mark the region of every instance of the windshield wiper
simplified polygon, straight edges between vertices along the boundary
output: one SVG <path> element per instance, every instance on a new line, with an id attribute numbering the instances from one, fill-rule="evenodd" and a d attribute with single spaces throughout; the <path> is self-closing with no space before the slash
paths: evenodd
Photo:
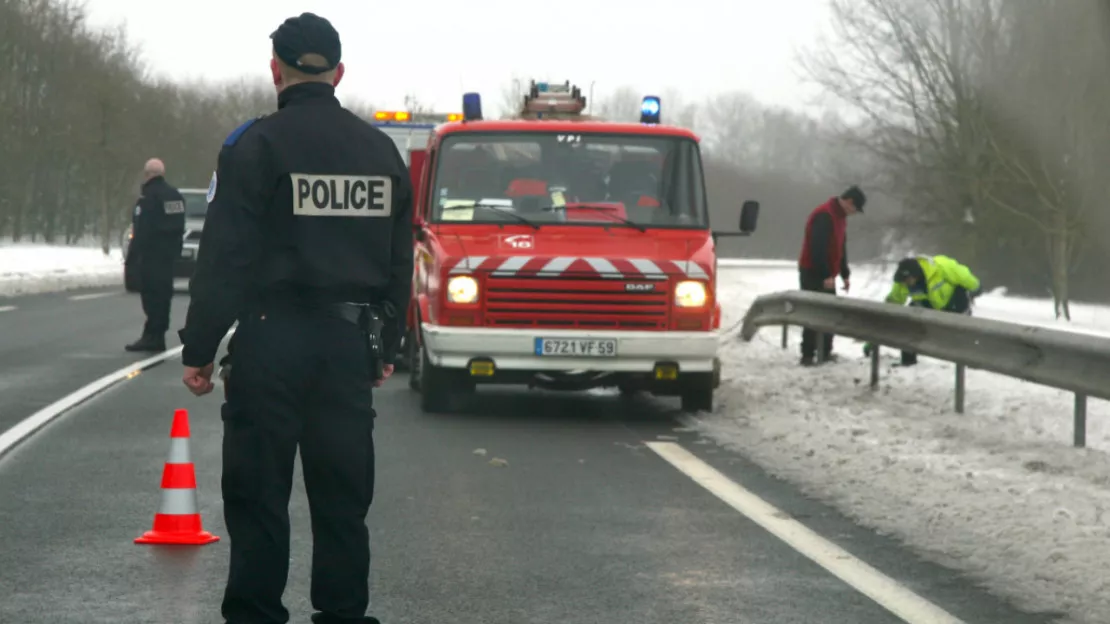
<path id="1" fill-rule="evenodd" d="M 577 208 L 589 209 L 605 213 L 615 221 L 618 221 L 638 230 L 642 233 L 647 233 L 647 227 L 613 213 L 613 206 L 601 204 L 574 203 L 570 206 Z M 567 206 L 548 206 L 543 209 L 551 212 L 557 209 L 566 210 Z"/>
<path id="2" fill-rule="evenodd" d="M 508 216 L 513 218 L 520 222 L 529 226 L 536 230 L 540 230 L 540 225 L 499 204 L 490 203 L 478 201 L 472 204 L 464 204 L 441 207 L 441 212 L 469 209 L 482 208 L 490 209 L 500 214 Z"/>

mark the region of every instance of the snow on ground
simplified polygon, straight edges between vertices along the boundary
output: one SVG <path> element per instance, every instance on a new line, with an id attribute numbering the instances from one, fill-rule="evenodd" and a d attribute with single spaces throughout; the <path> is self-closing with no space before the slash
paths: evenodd
<path id="1" fill-rule="evenodd" d="M 68 290 L 77 288 L 122 285 L 122 256 L 119 249 L 114 249 L 107 256 L 98 248 L 94 247 L 12 243 L 0 243 L 0 296 L 9 296 Z"/>
<path id="2" fill-rule="evenodd" d="M 814 368 L 798 367 L 800 329 L 791 330 L 789 349 L 781 349 L 779 328 L 764 328 L 749 344 L 730 337 L 722 350 L 723 374 L 716 412 L 691 420 L 690 424 L 723 445 L 740 450 L 774 474 L 800 484 L 808 493 L 832 503 L 865 525 L 897 537 L 935 561 L 966 571 L 990 589 L 1029 610 L 1065 612 L 1074 618 L 1060 621 L 1105 624 L 1110 619 L 1110 519 L 1103 514 L 1110 508 L 1110 404 L 1090 400 L 1087 450 L 1071 448 L 1073 399 L 1071 394 L 981 371 L 968 371 L 966 414 L 953 413 L 954 365 L 923 357 L 918 367 L 893 368 L 898 352 L 890 350 L 878 391 L 869 390 L 869 364 L 856 340 L 837 338 L 840 363 Z M 722 268 L 719 293 L 726 306 L 723 327 L 735 327 L 756 295 L 796 288 L 796 269 L 786 268 Z M 1016 301 L 992 294 L 975 313 L 1054 326 L 1051 302 Z M 889 272 L 857 271 L 853 291 L 875 298 L 889 286 Z M 1095 332 L 1110 311 L 1093 306 L 1074 306 L 1075 318 Z"/>

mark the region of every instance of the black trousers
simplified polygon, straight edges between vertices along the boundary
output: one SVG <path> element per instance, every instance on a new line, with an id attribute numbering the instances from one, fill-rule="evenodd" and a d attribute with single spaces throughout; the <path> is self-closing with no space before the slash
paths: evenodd
<path id="1" fill-rule="evenodd" d="M 171 250 L 160 250 L 154 253 L 145 253 L 139 258 L 140 266 L 140 297 L 146 320 L 143 331 L 143 336 L 161 336 L 169 331 L 171 303 L 174 292 L 173 273 L 176 256 Z M 179 248 L 176 253 L 180 253 Z"/>
<path id="2" fill-rule="evenodd" d="M 836 295 L 835 288 L 831 289 L 824 288 L 824 281 L 828 276 L 816 271 L 801 269 L 799 273 L 800 290 L 820 292 Z M 802 341 L 801 350 L 803 358 L 810 359 L 815 357 L 817 349 L 817 332 L 804 327 L 802 334 Z M 832 353 L 833 339 L 833 334 L 824 334 L 824 353 L 827 355 Z"/>
<path id="3" fill-rule="evenodd" d="M 299 445 L 310 511 L 313 539 L 311 594 L 315 622 L 364 622 L 369 602 L 369 533 L 365 522 L 374 494 L 373 406 L 367 343 L 357 324 L 315 312 L 261 308 L 240 319 L 222 416 L 224 425 L 222 489 L 225 521 L 230 540 L 230 567 L 221 613 L 229 624 L 285 624 L 290 618 L 281 600 L 288 578 L 290 527 L 288 509 L 294 471 L 294 460 Z"/>
<path id="4" fill-rule="evenodd" d="M 961 314 L 970 314 L 971 302 L 969 293 L 964 287 L 956 287 L 948 303 L 941 311 L 950 312 Z M 915 364 L 917 361 L 917 353 L 908 351 L 901 351 L 901 360 L 903 364 Z M 932 307 L 926 300 L 919 304 L 911 302 L 911 306 Z"/>

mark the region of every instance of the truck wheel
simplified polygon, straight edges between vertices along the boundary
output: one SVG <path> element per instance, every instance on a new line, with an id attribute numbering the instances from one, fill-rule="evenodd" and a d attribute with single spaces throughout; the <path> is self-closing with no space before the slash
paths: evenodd
<path id="1" fill-rule="evenodd" d="M 690 375 L 681 393 L 681 407 L 684 412 L 693 413 L 701 411 L 712 412 L 714 404 L 714 377 L 712 373 L 699 373 Z"/>
<path id="2" fill-rule="evenodd" d="M 410 388 L 415 391 L 420 391 L 422 363 L 421 358 L 421 353 L 417 345 L 417 340 L 415 336 L 415 332 L 410 331 L 405 339 L 404 352 L 404 358 L 409 369 L 409 379 L 408 384 Z"/>
<path id="3" fill-rule="evenodd" d="M 400 346 L 400 351 L 395 363 L 395 370 L 399 372 L 402 371 L 411 371 L 415 369 L 416 364 L 413 358 L 413 347 L 415 339 L 413 330 L 409 329 L 405 333 Z"/>
<path id="4" fill-rule="evenodd" d="M 418 348 L 420 357 L 418 385 L 421 399 L 421 410 L 430 413 L 445 413 L 449 411 L 452 402 L 453 386 L 450 372 L 435 366 L 430 362 L 426 351 L 422 346 Z"/>

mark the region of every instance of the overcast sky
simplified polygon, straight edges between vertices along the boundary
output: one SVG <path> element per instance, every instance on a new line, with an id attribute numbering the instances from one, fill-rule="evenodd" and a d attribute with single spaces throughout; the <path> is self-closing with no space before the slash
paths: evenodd
<path id="1" fill-rule="evenodd" d="M 824 31 L 829 17 L 822 0 L 565 0 L 530 3 L 526 0 L 403 0 L 391 2 L 364 0 L 193 0 L 169 3 L 144 0 L 86 0 L 91 19 L 95 25 L 125 24 L 130 38 L 144 50 L 144 59 L 154 71 L 184 77 L 208 76 L 218 79 L 241 76 L 268 77 L 269 35 L 284 18 L 309 10 L 330 19 L 342 37 L 347 74 L 338 92 L 387 108 L 400 108 L 406 93 L 413 93 L 442 113 L 461 109 L 461 92 L 476 90 L 495 108 L 503 86 L 516 76 L 557 81 L 569 79 L 587 91 L 593 82 L 598 96 L 625 84 L 647 93 L 675 87 L 697 99 L 716 92 L 741 89 L 768 103 L 802 107 L 813 99 L 814 91 L 802 82 L 795 60 L 796 51 Z"/>

